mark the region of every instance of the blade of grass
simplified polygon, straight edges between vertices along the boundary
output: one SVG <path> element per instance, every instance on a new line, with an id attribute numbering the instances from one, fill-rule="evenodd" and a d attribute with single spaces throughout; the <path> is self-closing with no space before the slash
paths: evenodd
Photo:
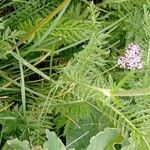
<path id="1" fill-rule="evenodd" d="M 78 141 L 79 140 L 85 136 L 90 132 L 88 131 L 86 132 L 82 135 L 76 139 L 66 146 L 66 148 L 67 148 Z"/>
<path id="2" fill-rule="evenodd" d="M 69 45 L 63 48 L 61 48 L 54 52 L 54 55 L 57 55 L 62 52 L 68 49 L 78 45 L 86 41 L 88 39 L 85 39 L 81 40 L 72 44 Z M 33 66 L 35 66 L 39 64 L 39 63 L 43 61 L 50 55 L 51 55 L 52 52 L 48 52 L 48 53 L 41 57 L 39 61 L 34 63 Z M 11 82 L 8 83 L 4 85 L 7 85 L 5 86 L 3 87 L 7 87 L 11 85 Z M 13 79 L 16 81 L 20 79 L 20 77 L 15 78 L 17 79 Z M 26 72 L 30 69 L 29 68 L 24 71 L 25 72 Z"/>
<path id="3" fill-rule="evenodd" d="M 33 90 L 27 87 L 25 87 L 25 89 L 26 91 L 35 95 L 42 98 L 47 99 L 47 96 Z M 8 81 L 19 87 L 20 87 L 20 84 L 14 80 L 5 75 L 1 72 L 0 71 L 0 76 L 7 80 Z M 60 100 L 56 100 L 54 101 L 58 101 Z M 60 102 L 62 102 L 61 100 Z M 51 98 L 50 97 L 50 99 L 51 99 Z"/>
<path id="4" fill-rule="evenodd" d="M 15 103 L 11 103 L 11 104 L 1 109 L 0 108 L 0 112 L 4 111 L 14 104 Z"/>
<path id="5" fill-rule="evenodd" d="M 7 80 L 8 81 L 19 87 L 20 87 L 20 84 L 14 80 L 13 80 L 4 74 L 0 72 L 0 76 Z M 27 87 L 25 87 L 25 90 L 28 91 L 28 92 L 38 96 L 42 98 L 46 98 L 48 97 L 44 95 L 34 91 L 34 90 L 31 89 Z M 5 91 L 7 88 L 4 88 Z M 3 89 L 3 88 L 2 87 L 2 89 Z"/>
<path id="6" fill-rule="evenodd" d="M 50 81 L 52 78 L 52 74 L 53 62 L 53 55 L 54 57 L 53 52 L 50 57 L 50 69 L 49 70 L 50 74 L 49 72 L 50 76 Z"/>
<path id="7" fill-rule="evenodd" d="M 0 120 L 15 120 L 17 118 L 15 117 L 0 117 Z"/>
<path id="8" fill-rule="evenodd" d="M 0 91 L 3 91 L 1 90 L 6 91 L 8 92 L 9 91 L 18 91 L 18 89 L 14 88 L 10 88 L 0 87 Z"/>
<path id="9" fill-rule="evenodd" d="M 21 85 L 21 95 L 22 101 L 23 113 L 25 116 L 26 110 L 26 98 L 25 89 L 25 85 L 24 74 L 22 62 L 19 60 L 20 73 L 21 79 L 20 83 Z M 18 56 L 20 56 L 21 57 L 17 46 L 16 49 Z M 14 41 L 15 43 L 15 40 Z"/>
<path id="10" fill-rule="evenodd" d="M 109 92 L 112 93 L 109 95 L 114 96 L 124 96 L 122 97 L 129 96 L 141 96 L 150 95 L 150 88 L 145 88 L 141 89 L 137 89 L 125 90 L 121 90 Z"/>
<path id="11" fill-rule="evenodd" d="M 43 36 L 33 45 L 32 49 L 36 48 L 39 44 L 40 46 L 40 44 L 51 32 L 55 27 L 62 17 L 66 10 L 69 4 L 68 2 L 64 7 L 56 18 L 52 23 Z"/>
<path id="12" fill-rule="evenodd" d="M 50 78 L 45 74 L 35 67 L 28 62 L 27 61 L 17 54 L 13 52 L 10 52 L 10 54 L 23 64 L 38 74 L 44 78 L 48 80 L 50 80 Z"/>

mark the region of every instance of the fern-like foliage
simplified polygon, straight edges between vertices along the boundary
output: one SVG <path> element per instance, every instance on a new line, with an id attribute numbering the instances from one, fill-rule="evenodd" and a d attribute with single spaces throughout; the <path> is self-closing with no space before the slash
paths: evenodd
<path id="1" fill-rule="evenodd" d="M 111 16 L 110 14 L 110 20 L 112 16 L 119 18 L 121 18 L 125 17 L 122 22 L 122 28 L 120 32 L 121 34 L 122 32 L 121 36 L 124 36 L 126 44 L 127 45 L 132 42 L 138 43 L 141 44 L 142 48 L 146 51 L 149 42 L 150 41 L 146 38 L 149 32 L 149 28 L 148 24 L 149 20 L 149 13 L 148 15 L 149 9 L 149 1 L 145 0 L 140 1 L 124 0 L 118 1 L 120 0 L 113 1 L 109 1 L 105 0 L 103 3 L 104 8 L 105 7 L 109 6 L 114 9 L 112 12 Z M 113 34 L 119 33 L 115 30 Z M 124 42 L 123 39 L 119 39 L 119 40 Z M 116 38 L 115 35 L 114 38 Z M 111 21 L 110 23 L 112 23 Z M 145 43 L 146 41 L 146 45 Z"/>
<path id="2" fill-rule="evenodd" d="M 17 3 L 17 2 L 12 4 L 12 6 L 14 9 L 14 11 L 10 12 L 12 13 L 6 15 L 5 17 L 6 21 L 6 25 L 10 26 L 12 28 L 16 28 L 18 25 L 18 23 L 21 23 L 25 21 L 26 20 L 30 19 L 34 20 L 36 16 L 37 17 L 38 15 L 38 18 L 42 18 L 49 14 L 51 10 L 52 11 L 55 7 L 57 7 L 58 4 L 61 3 L 61 0 L 58 0 L 54 2 L 55 1 L 41 0 L 43 1 L 37 0 L 31 0 L 33 1 L 23 2 Z"/>
<path id="3" fill-rule="evenodd" d="M 54 51 L 59 50 L 62 46 L 66 46 L 70 44 L 80 43 L 80 41 L 85 41 L 93 34 L 91 33 L 95 31 L 95 26 L 99 27 L 99 22 L 93 21 L 91 16 L 93 12 L 90 10 L 96 11 L 94 7 L 94 5 L 92 9 L 90 4 L 89 7 L 82 6 L 80 2 L 76 7 L 71 7 L 64 15 L 56 25 L 56 26 L 50 33 L 36 48 L 30 47 L 27 48 L 29 49 L 25 49 L 26 53 L 28 53 L 27 51 L 31 52 L 35 51 L 46 51 L 46 52 L 50 51 Z M 29 19 L 23 22 L 18 25 L 18 30 L 21 30 L 27 32 L 35 26 L 38 25 L 40 19 L 34 20 Z M 38 34 L 32 36 L 30 40 L 29 38 L 29 42 L 34 42 L 32 43 L 36 45 L 36 42 L 46 33 L 49 28 L 53 23 L 54 22 L 50 22 L 49 24 L 38 32 Z M 99 15 L 98 11 L 95 17 L 96 18 L 98 18 L 98 13 Z M 85 9 L 82 13 L 81 11 L 84 7 Z"/>
<path id="4" fill-rule="evenodd" d="M 132 98 L 128 98 L 114 97 L 108 94 L 107 89 L 112 87 L 107 78 L 107 74 L 104 78 L 101 68 L 105 67 L 103 65 L 108 63 L 105 58 L 107 58 L 108 53 L 106 49 L 108 49 L 103 47 L 103 44 L 106 44 L 105 40 L 102 39 L 107 35 L 100 34 L 100 35 L 92 37 L 89 43 L 81 53 L 77 54 L 74 60 L 70 62 L 64 70 L 64 74 L 62 80 L 66 81 L 66 86 L 71 88 L 65 92 L 65 101 L 68 99 L 71 103 L 71 99 L 73 102 L 78 101 L 84 102 L 88 104 L 94 108 L 98 110 L 111 120 L 115 127 L 121 128 L 122 133 L 128 137 L 129 135 L 132 136 L 133 142 L 135 142 L 138 149 L 149 149 L 149 135 L 148 131 L 149 121 L 149 106 L 148 97 Z M 70 95 L 69 97 L 66 95 Z M 134 101 L 134 103 L 131 102 Z"/>
<path id="5" fill-rule="evenodd" d="M 106 6 L 109 6 L 110 8 L 117 9 L 119 11 L 126 10 L 128 12 L 132 11 L 134 8 L 139 7 L 139 8 L 143 6 L 143 4 L 148 4 L 146 5 L 150 4 L 150 2 L 146 0 L 140 0 L 142 1 L 134 0 L 104 0 L 103 4 Z"/>
<path id="6" fill-rule="evenodd" d="M 11 31 L 11 30 L 8 26 L 8 28 L 4 30 L 4 28 L 0 34 L 0 46 L 1 44 L 0 49 L 0 59 L 4 58 L 7 54 L 8 53 L 7 50 L 11 48 L 10 47 L 14 44 L 14 40 L 16 40 L 20 38 L 23 34 L 25 32 L 21 31 L 16 31 L 18 30 Z"/>
<path id="7" fill-rule="evenodd" d="M 24 137 L 28 138 L 27 137 L 27 125 L 24 117 L 23 117 L 21 108 L 18 108 L 17 106 L 12 110 L 10 110 L 10 109 L 6 111 L 1 112 L 0 116 L 1 120 L 0 118 L 0 123 L 2 128 L 1 130 L 1 134 L 3 138 L 4 139 L 1 139 L 2 142 L 8 139 L 15 138 L 15 137 L 19 137 L 20 139 L 23 138 L 21 134 L 22 133 L 24 133 Z M 10 136 L 11 135 L 13 136 Z"/>
<path id="8" fill-rule="evenodd" d="M 56 130 L 56 133 L 61 136 L 66 136 L 66 144 L 68 145 L 83 135 L 87 135 L 78 143 L 73 143 L 70 147 L 78 149 L 86 148 L 89 143 L 89 139 L 94 135 L 108 127 L 113 127 L 118 128 L 126 139 L 130 139 L 131 146 L 126 146 L 130 148 L 133 144 L 135 149 L 144 150 L 148 150 L 150 146 L 150 134 L 149 130 L 150 118 L 149 90 L 150 86 L 150 67 L 150 17 L 149 13 L 150 9 L 148 0 L 135 1 L 131 0 L 117 0 L 113 1 L 109 0 L 105 0 L 102 4 L 102 8 L 97 7 L 91 2 L 72 1 L 67 9 L 62 8 L 53 19 L 38 28 L 39 22 L 49 14 L 54 8 L 58 6 L 61 0 L 52 1 L 44 0 L 33 0 L 29 1 L 12 2 L 13 11 L 3 17 L 4 22 L 0 23 L 0 98 L 1 99 L 0 106 L 1 110 L 6 109 L 0 113 L 0 125 L 3 127 L 0 133 L 2 142 L 12 138 L 26 139 L 30 141 L 31 145 L 41 145 L 45 139 L 44 133 L 46 129 Z M 138 44 L 142 49 L 144 69 L 136 71 L 122 70 L 116 65 L 118 57 L 124 52 L 125 46 L 132 42 Z M 24 115 L 22 112 L 22 100 L 25 96 L 26 109 Z M 15 103 L 9 108 L 6 107 L 13 102 Z M 21 38 L 26 32 L 27 37 Z M 24 95 L 19 91 L 24 89 Z M 13 52 L 6 51 L 12 48 Z M 19 41 L 19 46 L 15 45 Z M 147 89 L 145 93 L 143 89 Z"/>

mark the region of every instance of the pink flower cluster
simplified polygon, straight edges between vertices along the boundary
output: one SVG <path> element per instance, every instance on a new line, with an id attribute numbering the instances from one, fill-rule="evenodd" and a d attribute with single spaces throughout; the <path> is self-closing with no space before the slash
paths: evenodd
<path id="1" fill-rule="evenodd" d="M 143 67 L 143 63 L 141 59 L 142 55 L 141 50 L 139 46 L 139 45 L 131 43 L 132 44 L 129 44 L 128 48 L 125 49 L 125 53 L 123 57 L 122 55 L 118 60 L 118 65 L 120 68 L 134 70 L 138 69 L 142 69 Z"/>

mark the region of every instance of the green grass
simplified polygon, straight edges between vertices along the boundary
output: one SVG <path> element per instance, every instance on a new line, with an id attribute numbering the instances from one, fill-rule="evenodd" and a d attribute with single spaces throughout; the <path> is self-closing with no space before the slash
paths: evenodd
<path id="1" fill-rule="evenodd" d="M 149 130 L 150 118 L 150 105 L 149 101 L 150 95 L 150 69 L 149 65 L 150 59 L 150 27 L 149 2 L 145 0 L 140 1 L 136 0 L 115 1 L 107 0 L 94 4 L 93 2 L 76 0 L 57 0 L 7 1 L 3 0 L 0 4 L 0 106 L 0 146 L 4 150 L 8 147 L 12 150 L 11 142 L 17 146 L 25 147 L 31 149 L 36 146 L 50 149 L 49 144 L 56 146 L 60 145 L 64 149 L 76 148 L 74 150 L 86 150 L 92 146 L 95 147 L 100 144 L 111 149 L 115 145 L 116 150 L 134 149 L 145 150 L 150 149 L 150 134 Z M 138 44 L 141 48 L 142 56 L 142 60 L 144 64 L 144 68 L 140 70 L 121 69 L 117 63 L 118 58 L 124 54 L 126 48 L 131 43 Z M 104 137 L 107 140 L 103 141 Z"/>

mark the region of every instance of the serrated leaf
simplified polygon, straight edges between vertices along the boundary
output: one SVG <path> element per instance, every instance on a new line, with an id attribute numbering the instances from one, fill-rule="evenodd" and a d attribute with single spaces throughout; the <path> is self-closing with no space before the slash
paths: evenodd
<path id="1" fill-rule="evenodd" d="M 64 145 L 54 132 L 50 132 L 49 130 L 46 130 L 46 136 L 48 140 L 49 141 L 44 142 L 43 148 L 45 149 L 43 150 L 66 150 L 65 146 Z"/>
<path id="2" fill-rule="evenodd" d="M 117 144 L 121 143 L 123 141 L 123 137 L 121 135 L 120 131 L 117 130 L 119 129 L 111 128 L 107 128 L 102 132 L 101 132 L 92 138 L 91 137 L 90 143 L 87 149 L 88 150 L 115 150 L 114 145 Z"/>
<path id="3" fill-rule="evenodd" d="M 2 149 L 3 150 L 30 150 L 29 142 L 25 140 L 26 141 L 20 141 L 16 138 L 17 139 L 9 140 L 8 140 Z"/>

